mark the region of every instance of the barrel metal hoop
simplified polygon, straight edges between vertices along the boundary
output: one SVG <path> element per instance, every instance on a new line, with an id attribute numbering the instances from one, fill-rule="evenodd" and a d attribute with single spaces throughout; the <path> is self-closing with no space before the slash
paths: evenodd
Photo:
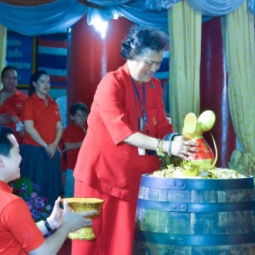
<path id="1" fill-rule="evenodd" d="M 255 201 L 240 202 L 218 203 L 191 203 L 175 202 L 157 201 L 147 200 L 139 198 L 137 206 L 139 208 L 151 210 L 165 211 L 170 212 L 190 212 L 199 213 L 222 212 L 229 212 L 240 211 L 255 210 Z"/>
<path id="2" fill-rule="evenodd" d="M 247 178 L 225 179 L 202 179 L 188 178 L 184 179 L 178 178 L 166 178 L 154 176 L 147 174 L 143 174 L 141 180 L 141 186 L 145 187 L 154 188 L 180 190 L 225 190 L 230 189 L 228 190 L 235 189 L 254 189 L 254 184 L 252 176 L 247 176 Z"/>
<path id="3" fill-rule="evenodd" d="M 157 177 L 159 178 L 153 178 L 148 175 L 143 175 L 141 181 L 141 186 L 145 187 L 156 188 L 168 189 L 179 190 L 185 190 L 187 186 L 187 184 L 186 180 L 180 179 L 169 179 L 163 178 Z M 167 179 L 167 183 L 166 181 Z"/>
<path id="4" fill-rule="evenodd" d="M 151 232 L 143 231 L 136 229 L 135 235 L 137 240 L 149 243 L 153 243 L 166 245 L 189 246 L 198 246 L 231 245 L 236 245 L 243 244 L 254 243 L 255 237 L 255 233 L 233 234 L 223 235 L 179 235 L 160 233 Z"/>

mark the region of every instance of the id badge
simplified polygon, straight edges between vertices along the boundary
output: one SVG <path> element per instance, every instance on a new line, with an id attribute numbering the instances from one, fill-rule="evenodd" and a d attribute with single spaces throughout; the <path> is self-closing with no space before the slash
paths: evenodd
<path id="1" fill-rule="evenodd" d="M 141 116 L 138 121 L 139 129 L 140 131 L 144 131 L 144 120 Z"/>

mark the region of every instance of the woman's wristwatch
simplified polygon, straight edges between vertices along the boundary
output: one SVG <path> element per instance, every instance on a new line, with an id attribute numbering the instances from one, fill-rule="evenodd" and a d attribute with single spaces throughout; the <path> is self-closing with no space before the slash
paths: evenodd
<path id="1" fill-rule="evenodd" d="M 50 226 L 46 218 L 45 220 L 43 220 L 45 226 L 48 232 L 52 232 L 53 230 Z"/>

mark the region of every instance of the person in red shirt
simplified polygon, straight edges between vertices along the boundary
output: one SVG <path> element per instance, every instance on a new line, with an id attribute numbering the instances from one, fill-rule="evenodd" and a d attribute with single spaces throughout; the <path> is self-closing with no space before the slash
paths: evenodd
<path id="1" fill-rule="evenodd" d="M 4 126 L 8 126 L 14 130 L 14 134 L 20 145 L 22 143 L 22 139 L 24 134 L 24 130 L 22 120 L 22 110 L 24 101 L 26 100 L 28 96 L 22 93 L 17 89 L 19 74 L 18 69 L 14 66 L 8 65 L 2 70 L 1 75 L 1 81 L 3 85 L 3 89 L 0 92 L 0 124 Z"/>
<path id="2" fill-rule="evenodd" d="M 173 133 L 173 129 L 166 117 L 164 112 L 163 93 L 160 81 L 152 76 L 159 68 L 163 58 L 163 51 L 168 42 L 168 38 L 166 34 L 154 28 L 147 27 L 143 28 L 134 27 L 122 44 L 121 55 L 128 61 L 116 71 L 107 73 L 98 85 L 88 119 L 88 130 L 79 153 L 74 172 L 75 182 L 75 197 L 81 197 L 85 196 L 103 198 L 104 202 L 102 210 L 102 216 L 94 221 L 94 228 L 97 239 L 92 242 L 74 240 L 72 244 L 72 255 L 86 254 L 95 255 L 131 255 L 132 251 L 136 208 L 141 177 L 142 174 L 151 173 L 160 168 L 160 160 L 155 151 L 159 154 L 163 152 L 187 159 L 195 154 L 197 144 L 191 141 L 185 141 L 182 136 Z"/>
<path id="3" fill-rule="evenodd" d="M 72 123 L 67 126 L 63 133 L 62 140 L 63 141 L 66 154 L 65 156 L 66 160 L 66 168 L 65 191 L 65 197 L 74 197 L 74 181 L 73 172 L 77 159 L 79 150 L 81 146 L 83 140 L 86 134 L 86 124 L 88 112 L 88 107 L 84 104 L 80 102 L 76 102 L 71 105 L 69 110 Z"/>
<path id="4" fill-rule="evenodd" d="M 19 146 L 13 134 L 12 129 L 1 126 L 0 129 L 0 211 L 0 255 L 20 255 L 31 254 L 35 255 L 56 254 L 59 250 L 64 242 L 69 232 L 75 231 L 83 227 L 91 226 L 92 221 L 84 217 L 94 214 L 96 211 L 92 211 L 83 213 L 75 213 L 69 210 L 67 202 L 64 203 L 64 210 L 59 208 L 60 198 L 58 198 L 51 214 L 46 220 L 35 223 L 27 205 L 23 199 L 13 194 L 12 193 L 12 188 L 7 184 L 10 182 L 19 178 L 20 178 L 20 174 L 19 165 L 21 161 L 21 157 L 19 153 Z M 53 234 L 49 235 L 49 230 L 56 230 Z M 48 237 L 44 239 L 44 237 L 47 233 Z"/>
<path id="5" fill-rule="evenodd" d="M 48 95 L 50 88 L 50 76 L 43 70 L 38 70 L 32 75 L 29 90 L 30 97 L 24 102 L 22 118 L 24 119 L 25 131 L 23 142 L 21 146 L 21 155 L 23 159 L 21 163 L 21 172 L 22 176 L 27 178 L 39 185 L 40 188 L 39 195 L 47 198 L 49 203 L 53 205 L 57 197 L 63 193 L 63 187 L 60 164 L 60 153 L 58 149 L 58 145 L 62 134 L 62 127 L 58 104 Z"/>

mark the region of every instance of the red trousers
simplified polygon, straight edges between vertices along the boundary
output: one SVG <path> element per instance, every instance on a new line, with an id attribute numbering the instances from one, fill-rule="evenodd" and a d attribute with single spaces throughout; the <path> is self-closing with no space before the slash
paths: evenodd
<path id="1" fill-rule="evenodd" d="M 99 198 L 104 200 L 100 216 L 93 221 L 93 228 L 97 239 L 92 241 L 74 240 L 72 242 L 72 255 L 131 255 L 132 253 L 133 238 L 134 232 L 135 221 L 136 203 L 119 199 L 87 186 L 83 182 L 75 180 L 75 197 L 90 197 Z"/>

